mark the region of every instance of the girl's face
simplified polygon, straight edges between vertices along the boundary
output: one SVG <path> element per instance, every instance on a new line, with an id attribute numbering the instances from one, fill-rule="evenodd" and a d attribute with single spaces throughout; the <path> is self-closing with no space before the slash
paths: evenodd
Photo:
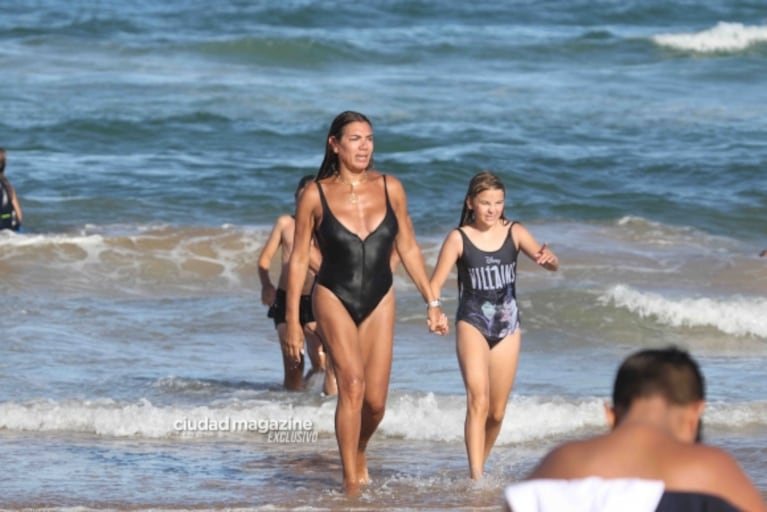
<path id="1" fill-rule="evenodd" d="M 339 168 L 345 168 L 355 172 L 363 171 L 369 167 L 373 152 L 374 147 L 373 138 L 373 134 L 371 126 L 364 122 L 353 122 L 346 125 L 340 140 L 334 137 L 330 137 L 329 142 L 334 151 L 338 156 L 339 164 Z"/>
<path id="2" fill-rule="evenodd" d="M 489 227 L 495 224 L 503 216 L 505 195 L 503 190 L 499 189 L 488 189 L 467 200 L 467 207 L 474 212 L 474 224 L 479 227 Z"/>

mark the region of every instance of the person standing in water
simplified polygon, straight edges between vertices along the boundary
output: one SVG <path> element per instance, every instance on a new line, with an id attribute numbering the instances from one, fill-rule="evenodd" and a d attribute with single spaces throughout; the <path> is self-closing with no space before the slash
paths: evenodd
<path id="1" fill-rule="evenodd" d="M 304 361 L 303 356 L 298 365 L 286 354 L 284 341 L 287 329 L 285 316 L 286 304 L 287 267 L 293 246 L 295 227 L 294 215 L 281 215 L 275 222 L 268 240 L 261 252 L 259 260 L 259 277 L 262 285 L 261 294 L 262 303 L 269 306 L 268 317 L 272 318 L 280 340 L 284 369 L 284 385 L 287 390 L 295 391 L 304 389 L 306 379 L 318 372 L 324 372 L 323 393 L 333 396 L 337 390 L 336 381 L 331 363 L 324 352 L 321 339 L 317 333 L 311 302 L 311 292 L 314 286 L 315 272 L 320 266 L 320 256 L 315 247 L 311 248 L 311 264 L 302 285 L 299 316 L 312 368 L 305 379 L 303 374 L 304 370 Z M 281 248 L 281 269 L 277 288 L 272 284 L 269 272 L 273 257 Z M 294 196 L 296 203 L 303 189 L 314 179 L 314 175 L 306 175 L 299 182 Z"/>
<path id="2" fill-rule="evenodd" d="M 429 330 L 443 334 L 447 332 L 447 320 L 441 310 L 441 303 L 431 289 L 423 258 L 408 216 L 406 192 L 398 178 L 373 169 L 374 138 L 371 122 L 361 113 L 346 111 L 334 118 L 325 141 L 325 156 L 318 172 L 315 185 L 306 189 L 299 199 L 296 215 L 296 230 L 287 286 L 287 330 L 285 350 L 295 363 L 300 361 L 301 337 L 299 306 L 302 285 L 310 260 L 312 237 L 316 238 L 322 259 L 313 296 L 313 304 L 319 332 L 327 347 L 335 368 L 338 385 L 335 431 L 341 457 L 344 492 L 355 496 L 370 478 L 365 453 L 369 441 L 383 418 L 390 378 L 395 320 L 395 302 L 392 273 L 392 249 L 396 251 L 403 266 L 425 301 L 425 315 Z"/>
<path id="3" fill-rule="evenodd" d="M 438 296 L 451 270 L 457 265 L 459 303 L 456 315 L 456 349 L 467 397 L 467 409 L 464 427 L 470 477 L 477 480 L 483 475 L 484 467 L 501 428 L 507 403 L 516 374 L 521 340 L 518 304 L 516 298 L 517 255 L 521 251 L 543 268 L 555 272 L 558 268 L 558 259 L 546 244 L 540 245 L 529 231 L 518 222 L 507 220 L 504 215 L 505 187 L 498 177 L 488 172 L 480 172 L 471 179 L 463 204 L 459 227 L 449 233 L 443 243 L 431 280 L 431 287 Z"/>
<path id="4" fill-rule="evenodd" d="M 23 217 L 22 209 L 15 190 L 5 175 L 6 157 L 6 150 L 0 147 L 0 230 L 5 229 L 16 231 L 20 230 Z"/>

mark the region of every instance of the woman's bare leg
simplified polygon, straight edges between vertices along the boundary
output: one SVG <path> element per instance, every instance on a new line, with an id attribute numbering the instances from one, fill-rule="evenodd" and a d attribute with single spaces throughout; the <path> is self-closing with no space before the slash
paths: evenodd
<path id="1" fill-rule="evenodd" d="M 357 470 L 359 482 L 365 484 L 369 482 L 367 463 L 365 453 L 368 443 L 384 416 L 390 378 L 393 349 L 394 326 L 396 305 L 393 291 L 391 291 L 383 298 L 376 308 L 363 322 L 359 327 L 361 348 L 365 371 L 365 394 L 362 409 L 361 427 L 357 458 Z"/>
<path id="2" fill-rule="evenodd" d="M 363 359 L 359 341 L 357 328 L 343 305 L 337 297 L 325 287 L 317 284 L 313 296 L 313 305 L 320 335 L 325 342 L 334 364 L 338 389 L 338 394 L 335 418 L 335 430 L 341 458 L 344 490 L 349 495 L 359 494 L 359 478 L 357 470 L 357 452 L 360 439 L 362 408 L 365 392 L 365 379 Z"/>
<path id="3" fill-rule="evenodd" d="M 311 374 L 324 371 L 326 367 L 325 356 L 322 345 L 322 342 L 316 330 L 316 322 L 309 322 L 304 327 L 304 332 L 306 351 L 307 354 L 311 363 Z"/>

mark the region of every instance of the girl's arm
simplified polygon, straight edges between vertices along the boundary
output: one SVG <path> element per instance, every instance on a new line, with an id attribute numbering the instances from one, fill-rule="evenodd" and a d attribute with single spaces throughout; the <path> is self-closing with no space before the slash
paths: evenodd
<path id="1" fill-rule="evenodd" d="M 555 254 L 549 249 L 547 244 L 540 245 L 529 231 L 525 227 L 518 223 L 512 226 L 512 234 L 519 247 L 528 257 L 547 270 L 554 271 L 558 270 L 559 266 L 559 261 Z"/>
<path id="2" fill-rule="evenodd" d="M 448 276 L 461 254 L 463 247 L 462 239 L 457 229 L 453 229 L 446 237 L 442 245 L 430 282 L 431 287 L 436 296 L 440 298 L 442 288 Z"/>

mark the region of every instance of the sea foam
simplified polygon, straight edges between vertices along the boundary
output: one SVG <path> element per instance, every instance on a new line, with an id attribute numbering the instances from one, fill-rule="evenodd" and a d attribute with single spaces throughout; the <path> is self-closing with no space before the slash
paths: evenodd
<path id="1" fill-rule="evenodd" d="M 698 32 L 689 33 L 663 34 L 656 35 L 652 39 L 656 44 L 677 50 L 704 53 L 731 52 L 741 51 L 755 44 L 767 42 L 767 26 L 748 26 L 738 23 L 721 22 L 712 28 Z"/>
<path id="2" fill-rule="evenodd" d="M 738 296 L 721 298 L 707 297 L 667 297 L 657 293 L 640 291 L 625 285 L 617 285 L 610 288 L 598 298 L 603 305 L 612 304 L 620 308 L 624 308 L 642 318 L 653 318 L 660 323 L 676 327 L 712 327 L 726 334 L 738 336 L 751 336 L 767 338 L 767 318 L 764 314 L 767 309 L 767 298 Z"/>
<path id="3" fill-rule="evenodd" d="M 308 432 L 325 437 L 332 437 L 334 429 L 335 400 L 328 400 L 320 404 L 297 404 L 272 400 L 236 400 L 199 406 L 157 405 L 145 399 L 129 402 L 107 399 L 87 400 L 79 399 L 59 400 L 41 399 L 25 401 L 9 401 L 0 403 L 0 429 L 21 432 L 64 432 L 122 438 L 185 439 L 235 437 L 258 440 L 276 432 Z M 606 427 L 603 409 L 604 398 L 594 397 L 582 398 L 513 396 L 509 402 L 498 444 L 513 444 L 575 433 L 583 430 L 598 431 Z M 386 414 L 377 434 L 384 437 L 435 442 L 462 442 L 465 411 L 464 396 L 403 393 L 394 393 L 389 400 Z M 767 422 L 767 408 L 764 402 L 716 403 L 707 417 L 710 424 L 734 428 Z"/>

